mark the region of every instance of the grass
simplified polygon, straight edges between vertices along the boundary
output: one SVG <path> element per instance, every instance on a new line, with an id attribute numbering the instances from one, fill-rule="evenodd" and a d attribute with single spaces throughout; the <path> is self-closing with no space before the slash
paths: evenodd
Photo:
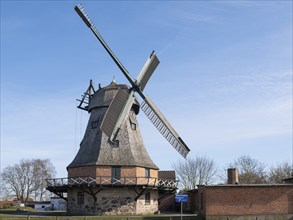
<path id="1" fill-rule="evenodd" d="M 56 217 L 48 216 L 21 216 L 1 215 L 0 213 L 0 219 L 7 220 L 180 220 L 180 216 L 172 217 L 142 217 L 144 216 L 138 217 L 120 217 L 96 216 L 54 216 Z M 185 217 L 184 215 L 183 220 L 199 220 L 199 218 L 195 217 Z"/>
<path id="2" fill-rule="evenodd" d="M 32 216 L 26 215 L 18 216 L 8 215 L 4 215 L 0 214 L 0 219 L 7 220 L 180 220 L 181 216 L 174 216 L 170 217 L 164 216 L 149 217 L 147 216 L 135 217 L 129 216 L 130 217 L 119 216 L 115 217 L 105 216 L 53 216 Z M 197 217 L 183 216 L 183 220 L 201 220 Z"/>
<path id="3" fill-rule="evenodd" d="M 68 216 L 66 212 L 57 212 L 53 211 L 43 212 L 39 212 L 29 207 L 23 208 L 25 207 L 11 207 L 13 208 L 0 209 L 0 220 L 181 220 L 180 215 L 173 215 L 163 214 L 159 215 L 137 216 Z M 197 216 L 183 216 L 183 220 L 203 220 Z"/>
<path id="4" fill-rule="evenodd" d="M 25 207 L 15 206 L 13 207 L 2 209 L 0 209 L 0 212 L 12 211 L 13 212 L 23 212 L 21 211 L 26 212 L 33 212 L 36 210 L 30 207 Z"/>

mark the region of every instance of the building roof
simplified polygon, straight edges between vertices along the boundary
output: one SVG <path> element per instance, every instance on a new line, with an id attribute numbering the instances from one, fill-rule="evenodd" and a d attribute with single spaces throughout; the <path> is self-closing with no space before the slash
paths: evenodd
<path id="1" fill-rule="evenodd" d="M 165 171 L 161 170 L 159 171 L 158 172 L 158 178 L 161 179 L 176 180 L 176 175 L 174 170 Z"/>
<path id="2" fill-rule="evenodd" d="M 281 180 L 285 183 L 289 183 L 293 184 L 293 177 L 285 179 Z"/>
<path id="3" fill-rule="evenodd" d="M 273 187 L 292 186 L 293 188 L 293 184 L 281 183 L 279 184 L 227 184 L 211 185 L 198 185 L 197 184 L 198 188 L 203 187 L 209 188 L 224 187 Z"/>

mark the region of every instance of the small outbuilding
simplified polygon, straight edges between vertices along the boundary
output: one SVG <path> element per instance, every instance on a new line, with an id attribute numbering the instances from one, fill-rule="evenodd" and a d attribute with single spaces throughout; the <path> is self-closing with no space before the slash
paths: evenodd
<path id="1" fill-rule="evenodd" d="M 34 209 L 38 211 L 46 211 L 50 210 L 51 206 L 51 202 L 49 201 L 42 201 L 38 202 L 33 202 L 34 205 Z"/>
<path id="2" fill-rule="evenodd" d="M 238 184 L 238 173 L 236 169 L 234 172 L 228 172 L 228 184 L 218 185 L 198 185 L 198 188 L 189 192 L 189 211 L 196 213 L 202 216 L 207 220 L 221 219 L 230 220 L 238 220 L 242 219 L 253 220 L 268 219 L 266 220 L 275 219 L 293 220 L 293 184 L 288 183 L 276 184 Z"/>
<path id="3" fill-rule="evenodd" d="M 58 211 L 66 211 L 67 203 L 67 201 L 59 197 L 52 197 L 50 198 L 51 208 L 50 206 L 51 210 Z"/>

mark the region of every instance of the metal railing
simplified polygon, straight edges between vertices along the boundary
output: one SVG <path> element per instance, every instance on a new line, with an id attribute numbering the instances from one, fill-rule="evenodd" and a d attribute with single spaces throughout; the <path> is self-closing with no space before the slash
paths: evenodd
<path id="1" fill-rule="evenodd" d="M 170 188 L 174 189 L 177 188 L 178 182 L 178 180 L 161 179 L 150 177 L 122 177 L 119 179 L 113 177 L 107 176 L 100 176 L 95 178 L 89 177 L 76 177 L 62 178 L 46 179 L 47 183 L 47 187 L 64 187 L 68 186 L 68 187 L 84 185 L 85 186 L 109 186 L 113 185 L 118 186 L 122 185 L 125 186 L 145 186 L 163 188 Z"/>

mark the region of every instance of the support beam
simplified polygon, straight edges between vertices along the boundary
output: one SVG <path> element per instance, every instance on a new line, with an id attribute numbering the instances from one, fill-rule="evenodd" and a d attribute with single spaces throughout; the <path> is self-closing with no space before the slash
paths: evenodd
<path id="1" fill-rule="evenodd" d="M 135 200 L 136 202 L 138 198 L 142 195 L 143 195 L 143 194 L 146 190 L 146 188 L 144 188 L 139 192 L 137 192 L 138 191 L 134 188 L 135 193 L 136 191 L 137 196 L 136 195 Z"/>
<path id="2" fill-rule="evenodd" d="M 66 201 L 68 201 L 68 198 L 63 196 L 63 192 L 59 192 L 55 191 L 56 192 L 53 191 L 54 194 L 63 199 Z"/>
<path id="3" fill-rule="evenodd" d="M 174 194 L 174 196 L 177 189 L 174 189 L 169 191 L 164 190 L 164 192 L 163 190 L 164 194 L 158 198 L 158 202 L 159 202 L 164 198 L 169 195 Z M 162 191 L 159 191 L 160 194 Z"/>
<path id="4" fill-rule="evenodd" d="M 149 192 L 153 190 L 155 188 L 148 188 L 144 187 L 144 189 L 143 187 L 139 193 L 134 187 L 134 190 L 137 195 L 135 198 L 135 201 L 137 201 L 137 200 L 140 196 Z"/>

